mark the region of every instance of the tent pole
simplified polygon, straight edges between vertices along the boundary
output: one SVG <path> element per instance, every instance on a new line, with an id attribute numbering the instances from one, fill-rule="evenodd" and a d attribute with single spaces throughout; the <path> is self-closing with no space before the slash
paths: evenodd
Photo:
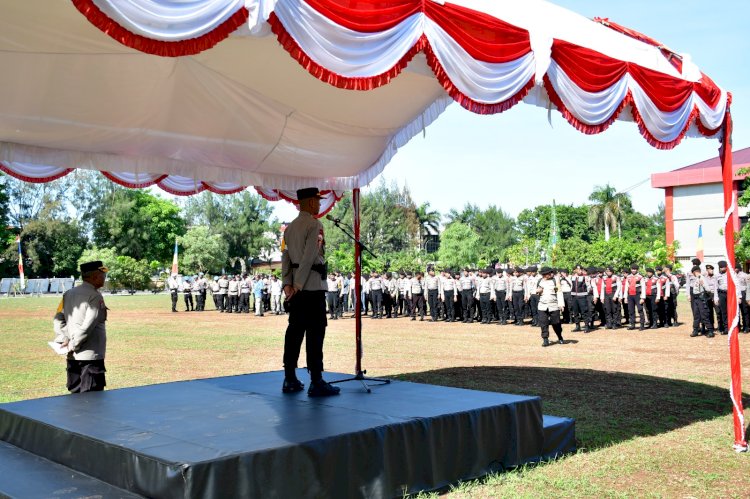
<path id="1" fill-rule="evenodd" d="M 720 157 L 722 168 L 724 203 L 725 214 L 724 221 L 724 227 L 725 247 L 729 270 L 729 274 L 727 294 L 727 321 L 729 325 L 729 343 L 731 374 L 730 395 L 733 406 L 734 434 L 734 450 L 738 452 L 744 452 L 748 450 L 745 434 L 742 400 L 741 368 L 738 332 L 738 321 L 739 313 L 735 270 L 734 236 L 736 229 L 734 221 L 734 213 L 737 209 L 733 186 L 734 178 L 732 151 L 732 121 L 730 109 L 726 110 Z"/>
<path id="2" fill-rule="evenodd" d="M 355 297 L 353 303 L 355 307 L 355 330 L 356 354 L 355 373 L 353 377 L 335 380 L 330 382 L 331 384 L 340 383 L 351 381 L 359 381 L 367 393 L 371 393 L 369 382 L 376 384 L 389 384 L 391 380 L 376 378 L 372 378 L 364 377 L 367 371 L 362 369 L 362 358 L 363 354 L 362 337 L 362 285 L 361 281 L 362 271 L 362 246 L 360 240 L 360 188 L 354 188 L 352 194 L 354 241 L 354 271 L 355 285 L 354 283 Z"/>
<path id="3" fill-rule="evenodd" d="M 354 251 L 355 281 L 355 327 L 356 357 L 355 374 L 360 375 L 362 371 L 362 291 L 361 274 L 362 276 L 362 257 L 360 245 L 358 243 L 360 240 L 360 188 L 354 188 L 352 194 L 354 233 L 355 238 Z"/>

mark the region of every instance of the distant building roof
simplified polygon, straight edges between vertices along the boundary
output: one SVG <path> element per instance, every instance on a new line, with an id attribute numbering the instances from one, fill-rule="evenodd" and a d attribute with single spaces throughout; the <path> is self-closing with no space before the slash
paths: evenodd
<path id="1" fill-rule="evenodd" d="M 651 174 L 651 185 L 655 188 L 662 188 L 678 186 L 697 185 L 713 183 L 717 183 L 722 181 L 721 169 L 721 163 L 717 153 L 715 157 L 687 166 L 668 172 Z M 733 167 L 735 174 L 735 180 L 742 180 L 746 175 L 736 175 L 737 169 L 750 167 L 750 147 L 739 150 L 733 152 Z"/>

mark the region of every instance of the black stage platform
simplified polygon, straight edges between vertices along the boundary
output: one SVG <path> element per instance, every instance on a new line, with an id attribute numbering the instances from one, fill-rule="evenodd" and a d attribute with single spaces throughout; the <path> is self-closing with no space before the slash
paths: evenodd
<path id="1" fill-rule="evenodd" d="M 574 420 L 542 415 L 540 398 L 469 390 L 395 381 L 389 385 L 375 386 L 369 395 L 358 382 L 343 383 L 340 397 L 308 398 L 305 392 L 284 396 L 280 391 L 282 371 L 163 384 L 86 394 L 38 399 L 0 405 L 0 462 L 16 476 L 0 476 L 0 493 L 19 497 L 52 495 L 17 487 L 27 482 L 39 489 L 72 490 L 62 476 L 72 477 L 91 489 L 113 487 L 108 496 L 130 497 L 134 494 L 157 498 L 300 497 L 389 497 L 442 487 L 453 482 L 574 451 Z M 341 379 L 348 375 L 327 372 L 327 380 Z M 36 468 L 22 465 L 20 459 L 35 463 Z M 24 477 L 23 468 L 36 471 Z"/>

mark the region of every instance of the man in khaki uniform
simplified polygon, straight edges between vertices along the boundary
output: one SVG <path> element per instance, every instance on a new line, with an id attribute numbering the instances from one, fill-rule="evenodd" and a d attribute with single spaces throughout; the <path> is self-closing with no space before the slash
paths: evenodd
<path id="1" fill-rule="evenodd" d="M 341 390 L 323 380 L 323 343 L 327 324 L 326 315 L 326 285 L 325 242 L 322 223 L 313 217 L 319 213 L 321 197 L 317 188 L 307 188 L 296 191 L 300 212 L 297 218 L 285 229 L 284 238 L 286 248 L 282 254 L 282 271 L 283 291 L 288 304 L 289 316 L 288 325 L 285 336 L 284 358 L 285 379 L 282 388 L 282 393 L 295 393 L 304 389 L 304 385 L 297 379 L 295 371 L 299 356 L 302 340 L 306 336 L 307 367 L 311 376 L 311 384 L 308 390 L 308 397 L 337 395 Z"/>
<path id="2" fill-rule="evenodd" d="M 100 260 L 81 264 L 82 284 L 68 291 L 64 294 L 53 320 L 54 329 L 57 336 L 55 340 L 68 349 L 67 366 L 67 389 L 72 393 L 81 393 L 91 391 L 102 391 L 106 385 L 104 360 L 106 351 L 106 330 L 107 308 L 99 289 L 104 285 L 107 269 Z"/>

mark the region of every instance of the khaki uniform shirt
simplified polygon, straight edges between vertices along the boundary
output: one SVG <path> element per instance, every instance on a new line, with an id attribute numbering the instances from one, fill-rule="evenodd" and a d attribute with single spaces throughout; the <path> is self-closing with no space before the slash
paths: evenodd
<path id="1" fill-rule="evenodd" d="M 286 248 L 282 255 L 282 280 L 284 285 L 292 285 L 296 290 L 317 291 L 327 290 L 326 279 L 321 273 L 312 270 L 312 265 L 325 263 L 324 235 L 322 223 L 307 212 L 301 211 L 295 220 L 290 223 L 284 233 Z M 298 268 L 292 268 L 292 264 L 297 264 Z"/>
<path id="2" fill-rule="evenodd" d="M 64 294 L 60 305 L 53 321 L 58 338 L 67 338 L 74 351 L 72 356 L 77 360 L 97 360 L 105 358 L 106 350 L 106 331 L 105 324 L 107 317 L 107 308 L 100 292 L 87 282 L 83 282 L 82 284 L 68 291 Z"/>

